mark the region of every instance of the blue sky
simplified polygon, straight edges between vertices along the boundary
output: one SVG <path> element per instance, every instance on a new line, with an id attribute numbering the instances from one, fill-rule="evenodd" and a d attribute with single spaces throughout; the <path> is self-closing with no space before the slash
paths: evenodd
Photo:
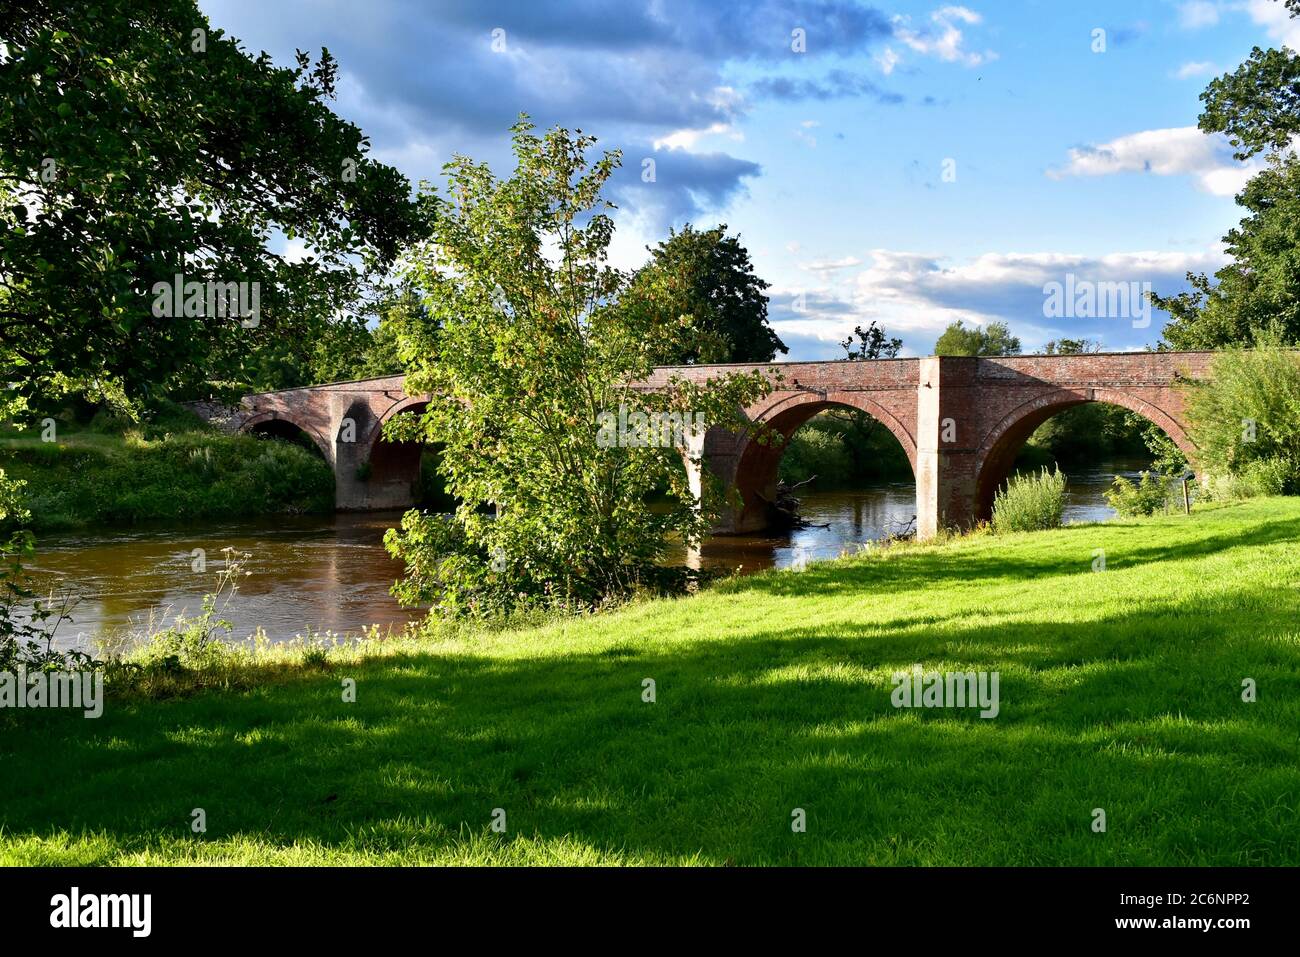
<path id="1" fill-rule="evenodd" d="M 1241 216 L 1232 198 L 1250 172 L 1223 143 L 1194 129 L 1207 80 L 1237 66 L 1255 46 L 1300 46 L 1300 21 L 1289 20 L 1279 0 L 973 0 L 969 3 L 772 0 L 424 0 L 200 0 L 212 23 L 287 66 L 295 50 L 328 47 L 342 65 L 338 110 L 370 135 L 374 154 L 416 180 L 439 178 L 441 165 L 458 151 L 508 169 L 508 125 L 524 110 L 542 127 L 558 123 L 596 134 L 604 147 L 623 149 L 624 167 L 609 190 L 618 207 L 614 262 L 632 269 L 671 226 L 727 224 L 752 252 L 757 272 L 772 284 L 770 317 L 796 359 L 840 358 L 839 338 L 874 319 L 904 340 L 906 355 L 926 354 L 949 321 L 1006 321 L 1031 352 L 1050 338 L 1088 336 L 1117 351 L 1155 343 L 1165 317 L 1157 312 L 1148 327 L 1127 317 L 1045 316 L 1045 283 L 1119 282 L 1178 292 L 1187 271 L 1212 271 L 1223 262 L 1220 238 Z M 643 160 L 654 159 L 654 182 L 642 182 Z"/>

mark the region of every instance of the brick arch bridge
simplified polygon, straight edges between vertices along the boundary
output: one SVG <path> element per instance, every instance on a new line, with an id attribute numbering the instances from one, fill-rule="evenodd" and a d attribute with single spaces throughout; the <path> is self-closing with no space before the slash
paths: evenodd
<path id="1" fill-rule="evenodd" d="M 982 358 L 954 357 L 860 361 L 689 366 L 657 369 L 645 387 L 663 386 L 674 375 L 700 381 L 725 372 L 760 369 L 775 383 L 772 393 L 746 410 L 748 416 L 787 437 L 820 411 L 837 406 L 864 410 L 890 430 L 906 453 L 916 478 L 918 532 L 930 537 L 941 527 L 966 527 L 989 516 L 995 491 L 1007 477 L 1017 452 L 1036 427 L 1063 409 L 1090 401 L 1120 405 L 1154 422 L 1194 461 L 1196 451 L 1185 430 L 1179 380 L 1206 378 L 1213 354 L 1164 352 Z M 336 507 L 349 510 L 397 508 L 411 504 L 419 463 L 420 445 L 382 441 L 382 426 L 395 415 L 422 410 L 428 397 L 406 395 L 402 375 L 249 395 L 243 399 L 237 426 L 243 431 L 309 435 L 336 472 Z M 744 506 L 725 517 L 718 533 L 759 531 L 766 523 L 766 502 L 774 496 L 780 449 L 715 427 L 702 437 L 705 465 L 740 492 Z"/>

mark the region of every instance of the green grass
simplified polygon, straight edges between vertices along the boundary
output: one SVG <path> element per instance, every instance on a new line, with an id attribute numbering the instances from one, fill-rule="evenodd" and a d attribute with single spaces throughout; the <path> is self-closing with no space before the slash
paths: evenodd
<path id="1" fill-rule="evenodd" d="M 243 435 L 231 436 L 199 428 L 156 434 L 154 430 L 107 432 L 78 429 L 60 424 L 56 442 L 42 442 L 40 428 L 0 430 L 0 467 L 9 477 L 27 481 L 22 500 L 32 516 L 32 527 L 38 531 L 96 524 L 130 524 L 154 520 L 229 519 L 263 514 L 325 512 L 333 508 L 333 477 L 328 465 L 315 453 L 286 442 L 266 441 Z"/>
<path id="2" fill-rule="evenodd" d="M 340 655 L 241 692 L 208 692 L 170 701 L 110 701 L 101 720 L 27 711 L 0 729 L 0 861 L 12 864 L 281 863 L 1151 865 L 1300 864 L 1300 500 L 1272 498 L 1160 517 L 1010 536 L 980 536 L 731 581 L 695 598 L 641 603 L 617 614 L 525 630 L 376 646 L 373 658 Z M 894 710 L 889 675 L 915 663 L 928 669 L 1000 671 L 1001 715 L 984 721 L 973 712 Z M 507 810 L 508 833 L 492 834 L 488 822 L 495 807 Z M 807 810 L 807 834 L 791 833 L 791 810 Z M 206 810 L 207 834 L 190 833 L 192 809 Z M 357 680 L 356 704 L 341 701 L 342 678 Z M 1242 703 L 1241 681 L 1258 682 L 1258 703 Z M 657 704 L 640 700 L 645 677 L 657 681 Z M 1092 833 L 1093 808 L 1106 810 L 1107 833 Z M 1105 549 L 1106 571 L 1093 572 L 1094 550 Z"/>

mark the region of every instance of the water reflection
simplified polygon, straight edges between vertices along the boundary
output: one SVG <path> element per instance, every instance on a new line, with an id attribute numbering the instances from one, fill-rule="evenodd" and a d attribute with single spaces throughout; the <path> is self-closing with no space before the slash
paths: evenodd
<path id="1" fill-rule="evenodd" d="M 217 524 L 136 528 L 124 531 L 98 530 L 42 536 L 32 569 L 41 591 L 63 584 L 82 597 L 71 624 L 60 631 L 60 645 L 83 644 L 101 633 L 141 627 L 152 616 L 157 620 L 198 613 L 221 565 L 221 548 L 228 546 L 251 554 L 238 596 L 222 613 L 234 626 L 232 638 L 248 638 L 260 625 L 272 641 L 286 640 L 309 631 L 355 632 L 372 625 L 399 627 L 419 614 L 401 609 L 388 592 L 402 568 L 382 549 L 383 532 L 397 522 L 401 513 L 366 513 Z M 756 535 L 715 538 L 706 543 L 699 558 L 700 566 L 748 571 L 789 566 L 801 556 L 808 560 L 832 558 L 910 522 L 915 514 L 914 489 L 910 482 L 882 485 L 867 490 L 811 492 L 804 495 L 804 513 L 811 526 L 785 535 Z M 1115 473 L 1134 477 L 1146 462 L 1119 460 L 1068 473 L 1066 522 L 1105 520 L 1114 514 L 1101 497 Z M 190 570 L 195 548 L 205 549 L 208 566 L 206 574 Z M 669 556 L 673 561 L 685 561 L 684 549 Z"/>
<path id="2" fill-rule="evenodd" d="M 197 615 L 223 564 L 220 550 L 227 546 L 250 554 L 236 599 L 223 607 L 221 616 L 233 623 L 232 639 L 248 639 L 260 624 L 271 641 L 286 640 L 309 631 L 355 632 L 372 625 L 399 627 L 416 615 L 400 608 L 388 591 L 401 572 L 401 565 L 389 557 L 381 544 L 384 531 L 400 519 L 400 512 L 274 518 L 259 522 L 142 527 L 121 531 L 103 529 L 41 536 L 31 569 L 40 594 L 62 585 L 80 597 L 71 624 L 59 629 L 59 644 L 83 646 L 101 634 L 141 628 L 151 619 L 168 621 L 177 615 Z M 207 572 L 192 571 L 194 548 L 206 552 Z"/>

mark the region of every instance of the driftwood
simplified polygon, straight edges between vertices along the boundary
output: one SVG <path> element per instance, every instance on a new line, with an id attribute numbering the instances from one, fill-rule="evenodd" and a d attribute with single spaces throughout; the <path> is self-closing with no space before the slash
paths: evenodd
<path id="1" fill-rule="evenodd" d="M 811 527 L 800 515 L 800 501 L 794 493 L 798 489 L 813 482 L 818 477 L 814 475 L 808 479 L 793 485 L 778 480 L 775 499 L 769 499 L 760 492 L 759 496 L 768 506 L 768 523 L 770 528 L 783 530 Z"/>

